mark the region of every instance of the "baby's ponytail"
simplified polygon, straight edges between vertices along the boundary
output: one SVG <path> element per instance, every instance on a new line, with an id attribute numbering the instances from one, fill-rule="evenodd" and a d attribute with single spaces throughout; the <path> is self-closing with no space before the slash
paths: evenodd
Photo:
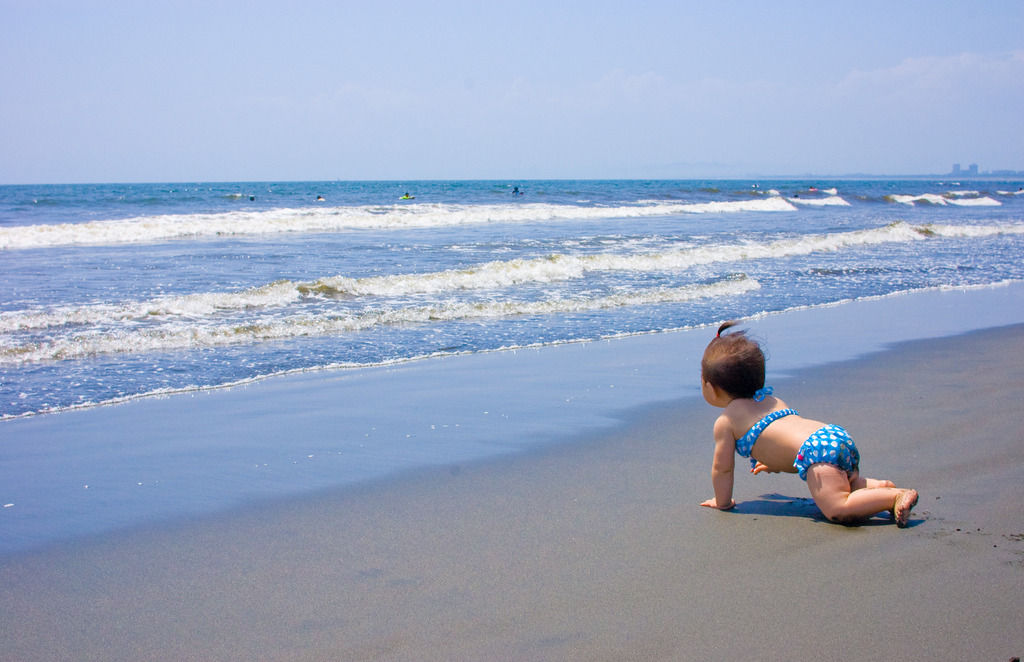
<path id="1" fill-rule="evenodd" d="M 722 323 L 718 329 L 716 337 L 721 338 L 723 332 L 730 328 L 739 324 L 739 320 L 732 320 Z"/>

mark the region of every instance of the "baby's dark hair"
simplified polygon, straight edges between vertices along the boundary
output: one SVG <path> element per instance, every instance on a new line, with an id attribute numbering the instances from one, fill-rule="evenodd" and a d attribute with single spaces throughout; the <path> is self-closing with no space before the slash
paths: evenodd
<path id="1" fill-rule="evenodd" d="M 734 320 L 723 323 L 719 328 L 717 335 L 709 344 L 704 353 L 701 364 L 701 379 L 737 398 L 752 398 L 757 391 L 765 386 L 765 356 L 757 342 L 748 338 L 744 331 L 736 331 L 723 336 L 724 331 L 739 323 Z"/>

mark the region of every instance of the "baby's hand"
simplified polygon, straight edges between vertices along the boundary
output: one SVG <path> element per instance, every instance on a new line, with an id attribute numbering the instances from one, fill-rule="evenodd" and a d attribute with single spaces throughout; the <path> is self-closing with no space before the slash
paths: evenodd
<path id="1" fill-rule="evenodd" d="M 777 473 L 780 471 L 772 469 L 760 462 L 757 462 L 755 466 L 751 469 L 751 473 L 755 475 L 763 472 L 770 473 Z"/>
<path id="2" fill-rule="evenodd" d="M 732 509 L 735 505 L 735 500 L 731 501 L 729 505 L 725 507 L 718 506 L 717 502 L 718 501 L 714 498 L 708 500 L 701 503 L 701 506 L 709 507 L 718 509 L 723 510 L 727 510 Z"/>

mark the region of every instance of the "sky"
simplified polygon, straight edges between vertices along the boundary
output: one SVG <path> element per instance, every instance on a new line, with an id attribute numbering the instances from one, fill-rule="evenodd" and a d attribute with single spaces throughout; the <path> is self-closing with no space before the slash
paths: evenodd
<path id="1" fill-rule="evenodd" d="M 1024 170 L 1024 3 L 1019 0 L 858 2 L 623 0 L 618 2 L 542 0 L 498 3 L 485 0 L 229 1 L 0 0 L 0 184 L 45 183 L 457 179 L 702 178 L 813 174 L 938 174 L 976 162 L 981 170 Z"/>

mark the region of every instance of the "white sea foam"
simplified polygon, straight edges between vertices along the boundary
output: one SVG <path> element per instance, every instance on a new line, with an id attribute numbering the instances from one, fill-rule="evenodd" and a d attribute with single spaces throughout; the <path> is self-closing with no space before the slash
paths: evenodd
<path id="1" fill-rule="evenodd" d="M 738 295 L 761 287 L 757 281 L 743 276 L 710 284 L 651 289 L 589 298 L 568 298 L 533 301 L 508 301 L 458 302 L 372 311 L 355 315 L 296 316 L 238 325 L 170 324 L 155 328 L 132 327 L 112 333 L 84 333 L 42 342 L 0 347 L 0 364 L 18 364 L 30 362 L 84 358 L 103 354 L 163 351 L 178 349 L 215 347 L 305 337 L 342 334 L 387 325 L 490 319 L 513 316 L 573 313 L 665 303 L 678 303 L 697 299 Z"/>
<path id="2" fill-rule="evenodd" d="M 978 198 L 968 198 L 958 197 L 949 199 L 949 204 L 961 206 L 1000 206 L 1002 203 L 990 197 L 985 196 Z"/>
<path id="3" fill-rule="evenodd" d="M 650 272 L 663 271 L 681 271 L 697 266 L 726 262 L 785 257 L 840 250 L 852 246 L 924 240 L 933 235 L 972 237 L 1024 233 L 1024 225 L 972 226 L 913 225 L 898 222 L 879 228 L 779 240 L 772 242 L 751 242 L 694 246 L 652 253 L 617 254 L 609 253 L 571 255 L 558 254 L 537 258 L 490 262 L 460 270 L 363 278 L 330 277 L 296 286 L 303 292 L 314 292 L 335 296 L 379 296 L 434 293 L 457 290 L 501 288 L 527 283 L 555 282 L 581 278 L 588 273 L 610 271 Z"/>
<path id="4" fill-rule="evenodd" d="M 945 205 L 947 202 L 945 198 L 938 194 L 904 195 L 895 194 L 888 197 L 895 202 L 912 206 L 919 202 L 938 205 Z"/>
<path id="5" fill-rule="evenodd" d="M 979 197 L 967 197 L 978 193 L 973 191 L 960 191 L 958 192 L 950 192 L 944 195 L 934 194 L 908 195 L 892 195 L 887 197 L 895 202 L 912 206 L 918 203 L 938 205 L 977 206 L 1000 206 L 1001 203 L 987 196 Z"/>
<path id="6" fill-rule="evenodd" d="M 440 227 L 492 223 L 523 223 L 565 220 L 593 220 L 687 214 L 791 211 L 796 209 L 784 200 L 777 198 L 734 201 L 719 201 L 703 203 L 665 203 L 603 207 L 541 204 L 461 205 L 433 204 L 293 209 L 186 215 L 169 215 L 69 224 L 46 224 L 0 228 L 0 249 L 24 249 L 67 245 L 120 244 L 222 236 Z"/>
<path id="7" fill-rule="evenodd" d="M 849 202 L 833 193 L 830 197 L 822 198 L 814 198 L 798 197 L 788 198 L 789 202 L 797 205 L 814 206 L 850 206 Z"/>
<path id="8" fill-rule="evenodd" d="M 7 333 L 16 331 L 69 325 L 102 324 L 122 321 L 174 317 L 207 317 L 219 311 L 236 310 L 248 308 L 278 306 L 293 302 L 302 295 L 290 281 L 278 281 L 264 286 L 237 292 L 215 292 L 163 297 L 143 302 L 130 302 L 119 304 L 96 304 L 84 306 L 62 306 L 36 310 L 0 312 L 0 332 Z"/>
<path id="9" fill-rule="evenodd" d="M 1002 225 L 995 226 L 983 225 L 978 226 L 962 225 L 954 225 L 929 224 L 920 227 L 920 232 L 945 237 L 954 237 L 977 238 L 1003 235 L 1024 234 L 1024 224 Z"/>
<path id="10" fill-rule="evenodd" d="M 898 222 L 878 228 L 778 240 L 771 242 L 748 242 L 685 247 L 652 252 L 626 253 L 559 253 L 541 257 L 491 261 L 462 269 L 356 278 L 338 275 L 302 282 L 283 280 L 236 292 L 209 292 L 114 304 L 106 303 L 0 312 L 0 333 L 67 326 L 112 324 L 134 320 L 152 322 L 186 318 L 190 319 L 209 318 L 217 314 L 248 309 L 267 309 L 291 305 L 307 297 L 387 297 L 505 289 L 521 285 L 563 282 L 584 278 L 588 273 L 620 271 L 639 273 L 684 271 L 694 267 L 719 263 L 791 257 L 819 252 L 833 252 L 856 246 L 924 240 L 934 236 L 971 238 L 1010 234 L 1024 234 L 1024 224 L 975 226 L 930 224 L 917 226 Z"/>

